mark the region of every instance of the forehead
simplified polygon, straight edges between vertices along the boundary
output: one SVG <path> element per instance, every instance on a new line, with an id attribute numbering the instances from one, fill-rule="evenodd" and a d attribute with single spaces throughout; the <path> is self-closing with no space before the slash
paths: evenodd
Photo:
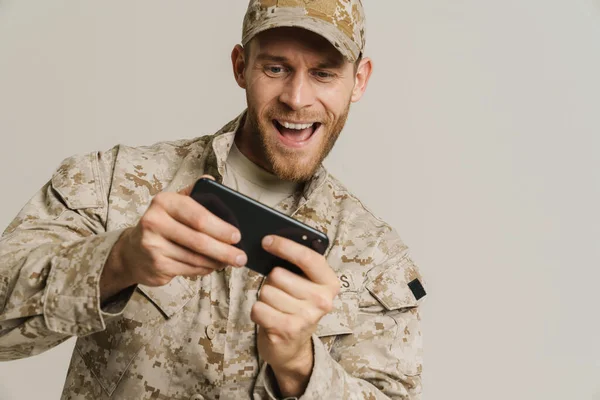
<path id="1" fill-rule="evenodd" d="M 328 40 L 317 34 L 301 28 L 275 28 L 259 33 L 251 42 L 251 54 L 256 55 L 267 52 L 270 53 L 278 53 L 273 55 L 291 55 L 307 57 L 335 64 L 343 65 L 349 63 L 343 56 Z"/>

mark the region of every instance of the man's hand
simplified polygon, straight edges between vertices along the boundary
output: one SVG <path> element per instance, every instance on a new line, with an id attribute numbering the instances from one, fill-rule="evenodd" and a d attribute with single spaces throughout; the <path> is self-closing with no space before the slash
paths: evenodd
<path id="1" fill-rule="evenodd" d="M 259 301 L 252 307 L 251 318 L 259 327 L 257 342 L 260 356 L 270 365 L 277 380 L 282 397 L 300 396 L 305 390 L 311 375 L 313 364 L 313 353 L 311 335 L 316 331 L 317 325 L 321 318 L 332 310 L 333 300 L 340 290 L 339 280 L 324 257 L 311 249 L 290 240 L 276 236 L 268 236 L 263 239 L 263 248 L 273 254 L 292 263 L 301 269 L 307 277 L 302 277 L 282 268 L 274 268 L 260 290 Z"/>
<path id="2" fill-rule="evenodd" d="M 189 196 L 193 185 L 177 193 L 161 192 L 154 197 L 149 207 L 136 226 L 125 231 L 113 248 L 105 265 L 100 283 L 102 301 L 135 283 L 151 286 L 161 286 L 167 284 L 176 276 L 203 276 L 228 265 L 243 266 L 247 261 L 247 255 L 242 251 L 232 245 L 240 241 L 240 233 L 238 229 L 218 218 Z"/>

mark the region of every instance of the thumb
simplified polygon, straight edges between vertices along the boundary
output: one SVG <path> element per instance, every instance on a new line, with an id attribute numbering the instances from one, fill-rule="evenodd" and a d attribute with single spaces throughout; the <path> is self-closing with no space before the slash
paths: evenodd
<path id="1" fill-rule="evenodd" d="M 192 184 L 177 192 L 180 194 L 187 196 L 189 196 L 191 193 L 195 184 Z M 215 179 L 213 176 L 209 175 L 203 175 L 199 178 L 206 178 L 210 179 L 214 181 Z"/>

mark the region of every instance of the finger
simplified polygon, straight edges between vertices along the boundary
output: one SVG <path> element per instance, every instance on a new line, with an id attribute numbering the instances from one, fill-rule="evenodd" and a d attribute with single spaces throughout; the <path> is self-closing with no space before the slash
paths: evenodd
<path id="1" fill-rule="evenodd" d="M 251 320 L 262 328 L 270 330 L 278 330 L 277 327 L 285 327 L 289 325 L 289 321 L 290 315 L 277 310 L 264 302 L 258 301 L 253 306 L 251 310 Z"/>
<path id="2" fill-rule="evenodd" d="M 174 276 L 194 277 L 195 276 L 204 276 L 214 272 L 214 269 L 201 267 L 192 266 L 182 262 L 175 260 L 171 259 L 167 262 L 164 263 L 166 264 L 164 267 L 167 271 L 169 275 Z"/>
<path id="3" fill-rule="evenodd" d="M 294 297 L 280 289 L 267 283 L 260 288 L 259 300 L 269 305 L 278 311 L 289 314 L 300 314 L 305 307 L 306 309 L 306 304 L 302 301 Z"/>
<path id="4" fill-rule="evenodd" d="M 214 270 L 219 270 L 224 268 L 228 265 L 226 264 L 215 260 L 181 246 L 164 238 L 161 239 L 165 242 L 162 244 L 163 250 L 163 255 L 169 258 L 194 267 L 208 268 Z"/>
<path id="5" fill-rule="evenodd" d="M 236 227 L 220 218 L 215 215 L 203 206 L 190 197 L 182 197 L 179 205 L 168 210 L 169 214 L 175 219 L 184 224 L 194 229 L 205 233 L 220 241 L 233 244 L 238 243 L 241 238 L 240 231 Z"/>
<path id="6" fill-rule="evenodd" d="M 204 233 L 222 242 L 233 244 L 239 242 L 241 235 L 237 228 L 217 217 L 200 204 L 190 197 L 177 195 L 173 196 L 161 196 L 159 199 L 157 194 L 155 200 L 167 213 L 171 217 L 181 223 L 193 229 Z"/>
<path id="7" fill-rule="evenodd" d="M 206 234 L 196 231 L 185 225 L 173 219 L 167 218 L 165 223 L 163 236 L 168 239 L 188 249 L 217 261 L 231 265 L 244 266 L 247 262 L 247 256 L 243 251 L 231 245 L 222 242 Z"/>
<path id="8" fill-rule="evenodd" d="M 300 268 L 309 280 L 319 284 L 333 285 L 337 285 L 337 277 L 325 260 L 323 256 L 311 249 L 305 246 L 288 239 L 275 235 L 270 235 L 263 238 L 262 244 L 264 249 L 270 253 L 290 262 Z"/>
<path id="9" fill-rule="evenodd" d="M 309 300 L 317 290 L 316 284 L 306 278 L 281 267 L 275 267 L 268 276 L 268 280 L 269 284 L 287 293 L 294 298 L 301 300 Z"/>

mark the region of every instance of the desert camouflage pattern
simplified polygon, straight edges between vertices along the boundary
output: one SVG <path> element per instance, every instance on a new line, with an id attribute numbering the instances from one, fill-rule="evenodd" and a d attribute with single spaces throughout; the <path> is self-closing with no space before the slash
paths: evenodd
<path id="1" fill-rule="evenodd" d="M 101 306 L 98 280 L 107 256 L 124 229 L 136 225 L 155 195 L 163 191 L 178 191 L 194 183 L 205 172 L 221 180 L 226 158 L 244 113 L 213 135 L 140 147 L 117 146 L 109 150 L 74 156 L 64 160 L 52 177 L 23 208 L 0 239 L 0 361 L 24 358 L 38 354 L 74 336 L 78 337 L 69 368 L 62 400 L 143 399 L 276 399 L 277 387 L 269 368 L 258 356 L 256 341 L 257 327 L 249 318 L 264 277 L 248 269 L 229 268 L 200 278 L 177 277 L 163 287 L 138 286 L 124 291 Z M 303 399 L 419 399 L 421 391 L 422 351 L 419 304 L 406 283 L 422 278 L 395 230 L 369 212 L 344 186 L 322 167 L 301 191 L 278 204 L 276 208 L 326 233 L 332 242 L 325 256 L 340 279 L 341 291 L 335 300 L 335 309 L 321 320 L 313 339 L 315 359 L 312 375 Z"/>
<path id="2" fill-rule="evenodd" d="M 251 0 L 243 23 L 242 45 L 246 45 L 256 34 L 269 29 L 280 27 L 298 27 L 306 29 L 321 35 L 334 45 L 350 62 L 354 62 L 364 50 L 366 40 L 365 31 L 365 13 L 360 0 Z"/>

